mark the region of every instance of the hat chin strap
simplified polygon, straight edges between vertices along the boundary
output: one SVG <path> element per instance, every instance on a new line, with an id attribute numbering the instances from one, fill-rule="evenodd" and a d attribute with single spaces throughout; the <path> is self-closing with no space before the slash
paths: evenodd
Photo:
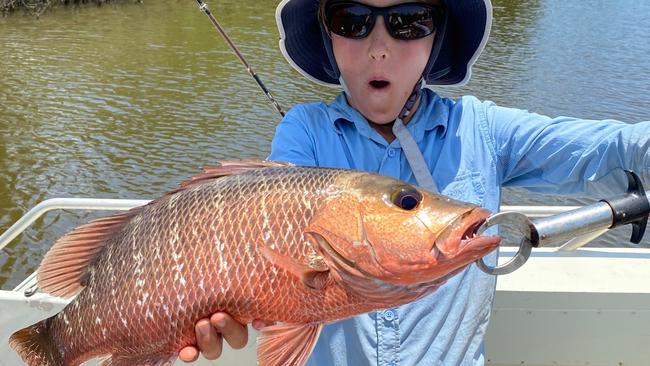
<path id="1" fill-rule="evenodd" d="M 329 63 L 323 62 L 324 66 L 324 70 L 331 78 L 340 80 L 342 87 L 343 85 L 340 72 L 337 65 L 333 50 L 333 48 L 330 34 L 329 34 L 322 21 L 319 21 L 321 35 Z"/>
<path id="2" fill-rule="evenodd" d="M 409 116 L 425 84 L 422 76 L 415 86 L 400 113 L 394 122 L 391 130 L 398 140 L 419 186 L 437 194 L 438 192 L 437 186 L 418 146 L 412 135 L 403 123 L 403 119 Z M 342 76 L 338 78 L 345 94 L 350 95 L 349 90 Z"/>
<path id="3" fill-rule="evenodd" d="M 342 75 L 338 77 L 339 83 L 344 93 L 349 96 L 350 94 L 349 89 L 342 76 Z"/>
<path id="4" fill-rule="evenodd" d="M 393 123 L 392 131 L 398 140 L 419 186 L 435 193 L 438 192 L 437 186 L 418 146 L 412 135 L 403 123 L 403 119 L 409 116 L 424 86 L 424 78 L 422 77 L 415 86 L 413 91 L 407 100 L 397 119 Z"/>
<path id="5" fill-rule="evenodd" d="M 414 87 L 413 91 L 407 100 L 398 117 L 393 124 L 392 131 L 398 140 L 419 186 L 435 193 L 439 192 L 436 184 L 420 150 L 412 135 L 403 123 L 403 119 L 410 115 L 416 102 L 428 80 L 425 80 L 431 71 L 438 57 L 445 36 L 449 14 L 445 11 L 445 15 L 435 35 L 434 42 L 427 64 L 424 69 L 422 76 Z M 446 69 L 438 72 L 429 79 L 435 79 L 447 73 L 450 70 Z"/>

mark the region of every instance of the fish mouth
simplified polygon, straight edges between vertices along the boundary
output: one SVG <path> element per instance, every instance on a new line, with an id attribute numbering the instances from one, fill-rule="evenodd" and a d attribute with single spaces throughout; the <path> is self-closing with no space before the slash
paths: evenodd
<path id="1" fill-rule="evenodd" d="M 497 247 L 501 239 L 499 236 L 491 235 L 483 235 L 479 233 L 479 230 L 491 213 L 483 208 L 476 208 L 460 216 L 447 226 L 434 242 L 431 252 L 435 257 L 443 259 L 449 259 L 465 253 L 479 255 L 478 259 Z"/>

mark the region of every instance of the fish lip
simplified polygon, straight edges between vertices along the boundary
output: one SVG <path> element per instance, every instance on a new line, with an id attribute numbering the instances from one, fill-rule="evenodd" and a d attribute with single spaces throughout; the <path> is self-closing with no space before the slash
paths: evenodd
<path id="1" fill-rule="evenodd" d="M 496 247 L 502 238 L 495 236 L 487 236 L 479 234 L 478 232 L 489 216 L 491 212 L 480 207 L 476 207 L 460 216 L 448 225 L 436 239 L 432 245 L 431 252 L 436 258 L 448 259 L 466 251 L 482 250 L 492 246 Z M 439 249 L 448 247 L 450 243 L 454 243 L 459 242 L 458 249 L 454 252 L 450 253 Z"/>
<path id="2" fill-rule="evenodd" d="M 467 239 L 462 239 L 461 241 L 459 253 L 468 252 L 472 251 L 475 252 L 482 252 L 488 249 L 494 249 L 500 244 L 501 238 L 495 235 L 484 236 L 479 236 Z M 486 255 L 489 251 L 485 253 Z"/>

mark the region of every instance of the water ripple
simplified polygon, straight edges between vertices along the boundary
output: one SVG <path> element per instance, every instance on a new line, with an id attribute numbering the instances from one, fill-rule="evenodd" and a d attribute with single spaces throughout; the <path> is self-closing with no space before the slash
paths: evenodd
<path id="1" fill-rule="evenodd" d="M 279 116 L 251 77 L 202 13 L 191 3 L 163 0 L 138 4 L 59 8 L 36 20 L 22 15 L 0 19 L 0 173 L 0 232 L 6 229 L 37 202 L 54 197 L 154 198 L 201 168 L 220 159 L 266 157 Z M 650 117 L 649 67 L 650 49 L 646 34 L 649 27 L 650 3 L 621 0 L 591 3 L 554 0 L 495 0 L 493 33 L 485 52 L 476 65 L 472 81 L 465 87 L 439 89 L 442 94 L 452 96 L 474 94 L 481 98 L 550 115 L 570 115 L 594 118 L 614 118 L 634 122 Z M 338 90 L 315 86 L 292 69 L 280 54 L 274 11 L 277 1 L 226 1 L 210 4 L 214 14 L 285 110 L 296 103 L 331 99 Z M 37 266 L 41 256 L 54 241 L 67 230 L 104 213 L 53 212 L 47 214 L 0 254 L 0 286 L 12 287 Z M 586 203 L 588 198 L 561 199 L 536 195 L 519 190 L 507 190 L 505 203 Z M 604 241 L 610 244 L 624 241 L 624 231 Z"/>

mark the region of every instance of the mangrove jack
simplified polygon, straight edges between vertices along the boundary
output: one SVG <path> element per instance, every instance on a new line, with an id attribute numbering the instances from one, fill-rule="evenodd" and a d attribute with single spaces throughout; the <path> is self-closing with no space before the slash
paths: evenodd
<path id="1" fill-rule="evenodd" d="M 11 345 L 29 365 L 78 365 L 92 358 L 102 358 L 101 365 L 171 365 L 183 347 L 195 344 L 195 322 L 221 310 L 245 324 L 257 318 L 279 323 L 261 329 L 258 345 L 258 364 L 280 366 L 305 364 L 324 324 L 367 312 L 408 303 L 436 290 L 445 280 L 498 246 L 499 237 L 474 235 L 490 213 L 481 208 L 440 196 L 388 177 L 359 171 L 296 166 L 266 161 L 226 161 L 181 184 L 178 188 L 143 206 L 85 224 L 59 239 L 47 254 L 37 272 L 39 286 L 44 292 L 63 297 L 78 296 L 57 315 L 12 334 Z"/>

